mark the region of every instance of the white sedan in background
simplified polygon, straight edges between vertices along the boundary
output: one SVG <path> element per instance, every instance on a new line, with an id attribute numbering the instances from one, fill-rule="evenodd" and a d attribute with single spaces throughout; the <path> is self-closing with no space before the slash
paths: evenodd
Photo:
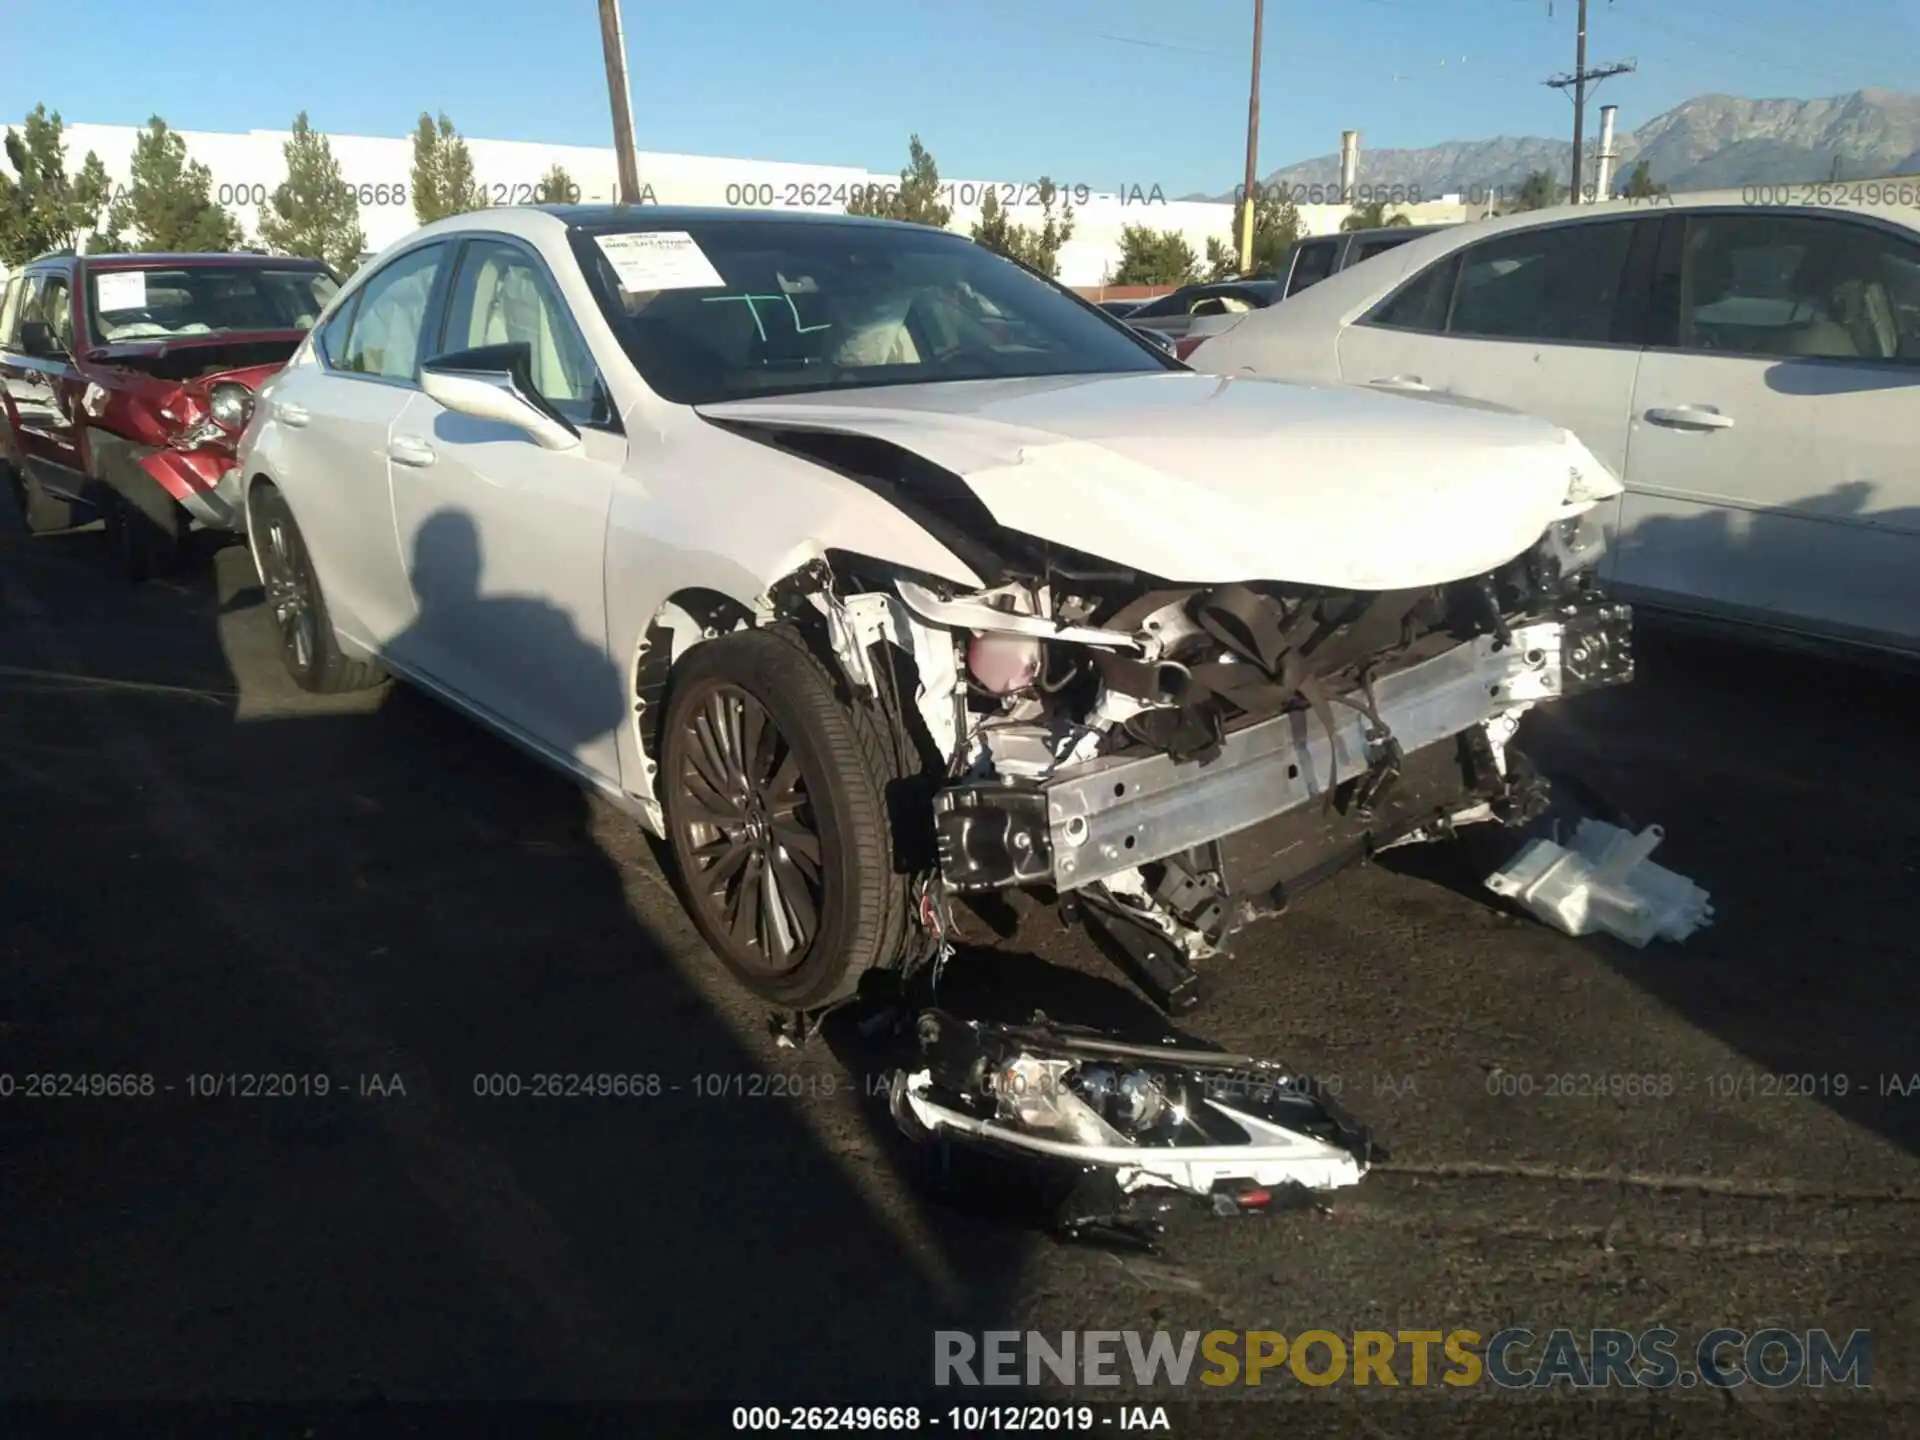
<path id="1" fill-rule="evenodd" d="M 770 1002 L 802 1010 L 846 998 L 872 966 L 913 968 L 941 951 L 950 895 L 1022 886 L 1067 897 L 1125 953 L 1130 975 L 1169 1010 L 1192 1004 L 1198 963 L 1302 886 L 1385 845 L 1537 812 L 1540 786 L 1508 741 L 1529 706 L 1632 675 L 1628 613 L 1593 591 L 1590 513 L 1620 486 L 1572 434 L 1533 417 L 1193 374 L 1073 294 L 957 235 L 870 219 L 645 207 L 493 209 L 430 224 L 361 268 L 259 401 L 240 449 L 250 540 L 290 672 L 314 691 L 373 684 L 386 667 L 468 712 L 623 807 L 668 841 L 692 918 L 732 975 Z"/>
<path id="2" fill-rule="evenodd" d="M 1604 508 L 1613 535 L 1602 577 L 1623 598 L 1776 633 L 1920 655 L 1920 242 L 1920 184 L 1857 182 L 1544 210 L 1446 230 L 1340 274 L 1200 345 L 1188 363 L 1220 375 L 1355 383 L 1386 391 L 1467 398 L 1539 415 L 1571 429 L 1625 482 L 1625 494 Z"/>

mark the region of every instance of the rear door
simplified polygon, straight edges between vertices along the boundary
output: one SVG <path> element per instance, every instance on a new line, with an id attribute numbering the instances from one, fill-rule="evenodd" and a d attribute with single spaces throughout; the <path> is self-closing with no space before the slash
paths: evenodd
<path id="1" fill-rule="evenodd" d="M 423 331 L 448 259 L 449 244 L 435 241 L 389 259 L 315 334 L 315 363 L 293 366 L 275 378 L 267 397 L 274 423 L 286 433 L 274 452 L 291 505 L 312 553 L 337 627 L 367 646 L 383 650 L 412 622 L 414 609 L 395 532 L 389 482 L 389 437 L 394 423 L 416 391 Z"/>
<path id="2" fill-rule="evenodd" d="M 1628 217 L 1576 221 L 1509 231 L 1450 252 L 1413 275 L 1360 321 L 1343 329 L 1338 345 L 1342 378 L 1387 390 L 1459 395 L 1542 416 L 1574 432 L 1618 476 L 1625 468 L 1629 411 L 1640 353 L 1641 302 L 1658 235 L 1656 219 Z"/>
<path id="3" fill-rule="evenodd" d="M 1654 290 L 1661 304 L 1635 389 L 1621 536 L 1612 575 L 1620 586 L 1671 606 L 1822 636 L 1920 652 L 1920 332 L 1920 235 L 1864 215 L 1746 208 L 1669 214 Z"/>

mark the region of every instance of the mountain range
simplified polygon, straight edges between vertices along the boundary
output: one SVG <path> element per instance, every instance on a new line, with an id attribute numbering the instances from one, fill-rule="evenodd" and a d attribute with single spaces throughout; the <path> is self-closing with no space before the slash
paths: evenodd
<path id="1" fill-rule="evenodd" d="M 1920 172 L 1920 96 L 1878 88 L 1822 99 L 1750 99 L 1718 94 L 1696 96 L 1630 130 L 1616 132 L 1616 176 L 1622 180 L 1644 158 L 1654 180 L 1679 192 L 1828 179 L 1867 179 Z M 1571 142 L 1540 137 L 1501 137 L 1475 141 L 1455 140 L 1420 149 L 1367 149 L 1362 133 L 1357 183 L 1366 187 L 1416 189 L 1424 197 L 1514 190 L 1535 170 L 1545 170 L 1564 185 L 1571 163 Z M 1265 177 L 1268 184 L 1293 187 L 1338 185 L 1338 152 L 1284 166 Z M 1598 107 L 1589 101 L 1589 149 L 1597 142 Z"/>

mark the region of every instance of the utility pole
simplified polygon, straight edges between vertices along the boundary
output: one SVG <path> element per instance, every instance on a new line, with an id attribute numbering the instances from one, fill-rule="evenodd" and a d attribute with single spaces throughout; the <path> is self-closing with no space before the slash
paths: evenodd
<path id="1" fill-rule="evenodd" d="M 1632 60 L 1588 70 L 1587 62 L 1588 0 L 1578 0 L 1576 66 L 1572 74 L 1557 76 L 1545 82 L 1549 87 L 1565 90 L 1571 88 L 1574 108 L 1573 129 L 1573 149 L 1569 203 L 1581 204 L 1584 196 L 1584 112 L 1589 82 L 1595 84 L 1614 75 L 1630 72 L 1638 68 Z"/>
<path id="2" fill-rule="evenodd" d="M 618 172 L 618 202 L 624 205 L 638 203 L 641 195 L 633 127 L 623 32 L 617 0 L 598 0 L 598 5 L 611 107 Z"/>
<path id="3" fill-rule="evenodd" d="M 1252 68 L 1240 242 L 1240 267 L 1242 275 L 1251 273 L 1253 264 L 1254 226 L 1257 191 L 1257 146 L 1259 123 L 1259 100 L 1264 0 L 1254 0 L 1254 18 Z"/>

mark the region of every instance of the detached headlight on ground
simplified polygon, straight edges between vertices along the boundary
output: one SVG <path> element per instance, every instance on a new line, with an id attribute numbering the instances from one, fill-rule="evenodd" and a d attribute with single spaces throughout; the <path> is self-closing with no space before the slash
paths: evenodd
<path id="1" fill-rule="evenodd" d="M 1219 1210 L 1266 1208 L 1273 1187 L 1300 1195 L 1358 1183 L 1374 1155 L 1371 1137 L 1316 1083 L 1273 1063 L 1239 1055 L 1175 1045 L 1135 1045 L 1056 1025 L 1009 1026 L 965 1019 L 932 1009 L 918 1019 L 923 1065 L 893 1077 L 893 1114 L 905 1133 L 918 1141 L 955 1140 L 1110 1174 L 1121 1196 L 1157 1191 L 1202 1197 Z"/>

